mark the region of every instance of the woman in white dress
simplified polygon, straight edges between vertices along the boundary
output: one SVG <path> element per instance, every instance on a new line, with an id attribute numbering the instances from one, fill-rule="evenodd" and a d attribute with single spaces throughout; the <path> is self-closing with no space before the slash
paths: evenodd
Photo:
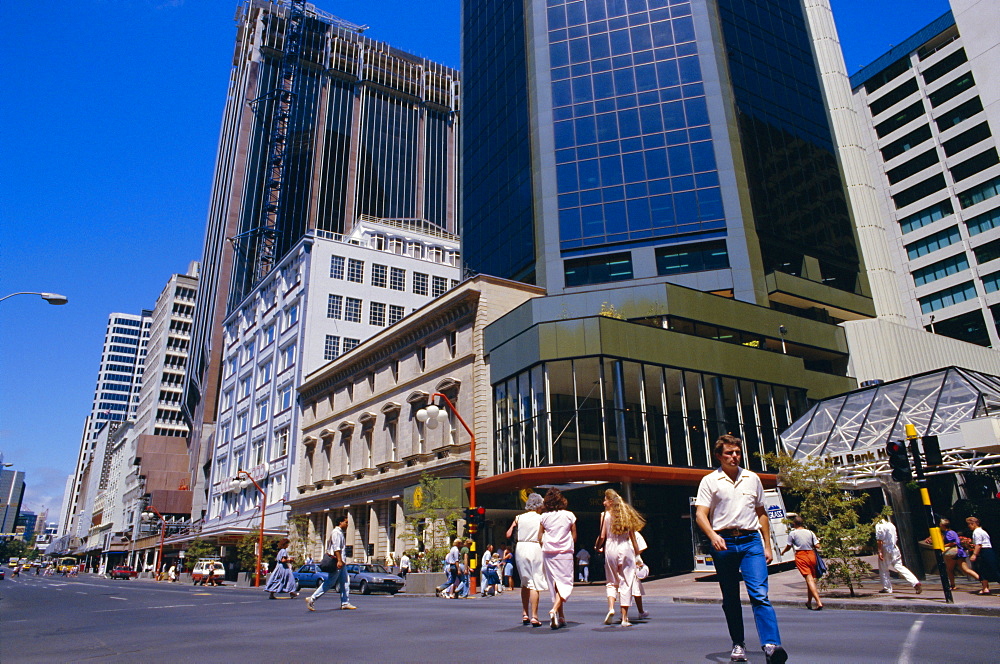
<path id="1" fill-rule="evenodd" d="M 620 602 L 621 612 L 621 624 L 624 628 L 632 625 L 627 616 L 639 581 L 636 577 L 636 557 L 641 553 L 635 535 L 645 524 L 645 520 L 636 510 L 626 503 L 616 491 L 607 488 L 603 502 L 605 509 L 601 516 L 601 529 L 597 544 L 598 551 L 604 550 L 608 612 L 603 623 L 610 626 L 615 616 L 614 605 L 616 598 Z"/>
<path id="2" fill-rule="evenodd" d="M 553 487 L 548 490 L 543 501 L 544 508 L 538 533 L 542 548 L 543 568 L 553 601 L 553 607 L 549 614 L 551 629 L 557 629 L 565 626 L 564 605 L 572 593 L 574 581 L 574 556 L 576 536 L 576 515 L 566 509 L 568 502 L 559 490 Z"/>
<path id="3" fill-rule="evenodd" d="M 515 549 L 515 559 L 521 582 L 521 598 L 523 611 L 522 625 L 541 626 L 538 616 L 539 592 L 548 588 L 542 567 L 542 552 L 538 536 L 543 500 L 542 496 L 536 493 L 530 493 L 525 504 L 526 511 L 515 518 L 506 534 L 507 539 L 512 538 L 516 531 L 517 541 Z"/>

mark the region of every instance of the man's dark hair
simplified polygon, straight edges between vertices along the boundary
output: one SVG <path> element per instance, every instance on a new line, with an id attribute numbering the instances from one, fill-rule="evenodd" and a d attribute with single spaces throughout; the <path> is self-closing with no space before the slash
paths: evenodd
<path id="1" fill-rule="evenodd" d="M 734 446 L 739 447 L 742 455 L 742 442 L 740 438 L 729 434 L 724 434 L 715 441 L 713 448 L 713 454 L 717 456 L 721 454 L 726 446 Z"/>
<path id="2" fill-rule="evenodd" d="M 335 525 L 338 526 L 349 519 L 347 514 L 343 514 L 335 518 Z"/>
<path id="3" fill-rule="evenodd" d="M 549 512 L 564 509 L 568 506 L 568 502 L 560 490 L 554 487 L 548 489 L 543 501 L 544 511 Z"/>
<path id="4" fill-rule="evenodd" d="M 793 527 L 804 527 L 805 523 L 801 516 L 797 515 L 792 518 Z"/>

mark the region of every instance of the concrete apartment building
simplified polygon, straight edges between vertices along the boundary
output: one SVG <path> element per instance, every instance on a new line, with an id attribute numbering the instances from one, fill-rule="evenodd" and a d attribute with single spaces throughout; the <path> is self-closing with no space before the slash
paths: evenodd
<path id="1" fill-rule="evenodd" d="M 305 528 L 290 530 L 303 540 L 308 552 L 317 560 L 339 514 L 349 514 L 347 537 L 354 561 L 397 559 L 403 550 L 414 546 L 406 531 L 404 499 L 410 498 L 424 472 L 440 478 L 440 487 L 462 501 L 470 471 L 470 435 L 451 412 L 437 429 L 416 420 L 417 411 L 441 399 L 431 397 L 438 392 L 446 395 L 477 438 L 476 463 L 483 473 L 492 467 L 493 407 L 483 335 L 486 325 L 526 300 L 543 294 L 542 288 L 481 275 L 470 279 L 305 377 L 300 390 L 302 437 L 295 454 L 295 473 L 288 502 L 291 517 L 305 517 Z"/>
<path id="2" fill-rule="evenodd" d="M 197 536 L 224 544 L 259 527 L 261 493 L 255 488 L 233 489 L 231 481 L 241 469 L 250 473 L 267 494 L 265 529 L 273 533 L 285 529 L 289 500 L 296 495 L 295 462 L 297 454 L 301 413 L 296 395 L 303 378 L 401 320 L 407 314 L 458 285 L 460 275 L 458 238 L 432 226 L 363 218 L 348 236 L 311 230 L 225 321 L 225 360 L 209 490 L 209 509 Z"/>
<path id="3" fill-rule="evenodd" d="M 0 468 L 0 534 L 11 537 L 14 533 L 17 520 L 19 515 L 25 489 L 24 475 L 22 471 L 7 470 Z"/>
<path id="4" fill-rule="evenodd" d="M 1000 39 L 995 28 L 1000 19 L 997 3 L 951 0 L 952 9 L 850 77 L 856 116 L 861 126 L 861 141 L 884 229 L 890 267 L 895 273 L 895 288 L 901 296 L 906 325 L 982 346 L 997 348 L 1000 341 L 1000 250 L 1000 167 L 996 135 L 1000 120 L 1000 89 L 996 73 L 1000 64 Z"/>
<path id="5" fill-rule="evenodd" d="M 308 3 L 250 0 L 239 6 L 233 68 L 224 112 L 204 244 L 202 284 L 192 331 L 190 373 L 185 386 L 184 412 L 191 425 L 190 449 L 194 520 L 201 519 L 209 510 L 209 493 L 226 347 L 224 323 L 308 232 L 349 235 L 363 215 L 456 233 L 457 225 L 457 150 L 459 75 L 455 70 L 363 37 L 364 27 L 337 18 Z"/>

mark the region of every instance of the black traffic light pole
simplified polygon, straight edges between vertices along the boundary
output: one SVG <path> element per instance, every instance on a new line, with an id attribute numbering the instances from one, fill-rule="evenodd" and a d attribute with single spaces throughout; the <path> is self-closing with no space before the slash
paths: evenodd
<path id="1" fill-rule="evenodd" d="M 946 603 L 953 604 L 954 600 L 947 574 L 943 552 L 944 548 L 943 538 L 934 514 L 927 485 L 927 481 L 925 476 L 919 448 L 917 431 L 914 425 L 906 424 L 905 429 L 914 463 L 914 468 L 924 510 L 926 516 L 932 544 L 941 581 Z"/>

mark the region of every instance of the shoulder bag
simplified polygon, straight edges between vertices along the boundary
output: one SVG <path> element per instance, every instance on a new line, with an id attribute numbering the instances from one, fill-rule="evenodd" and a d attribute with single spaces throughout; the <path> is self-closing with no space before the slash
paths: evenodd
<path id="1" fill-rule="evenodd" d="M 337 559 L 326 552 L 318 565 L 320 570 L 327 573 L 332 573 L 337 571 Z"/>

